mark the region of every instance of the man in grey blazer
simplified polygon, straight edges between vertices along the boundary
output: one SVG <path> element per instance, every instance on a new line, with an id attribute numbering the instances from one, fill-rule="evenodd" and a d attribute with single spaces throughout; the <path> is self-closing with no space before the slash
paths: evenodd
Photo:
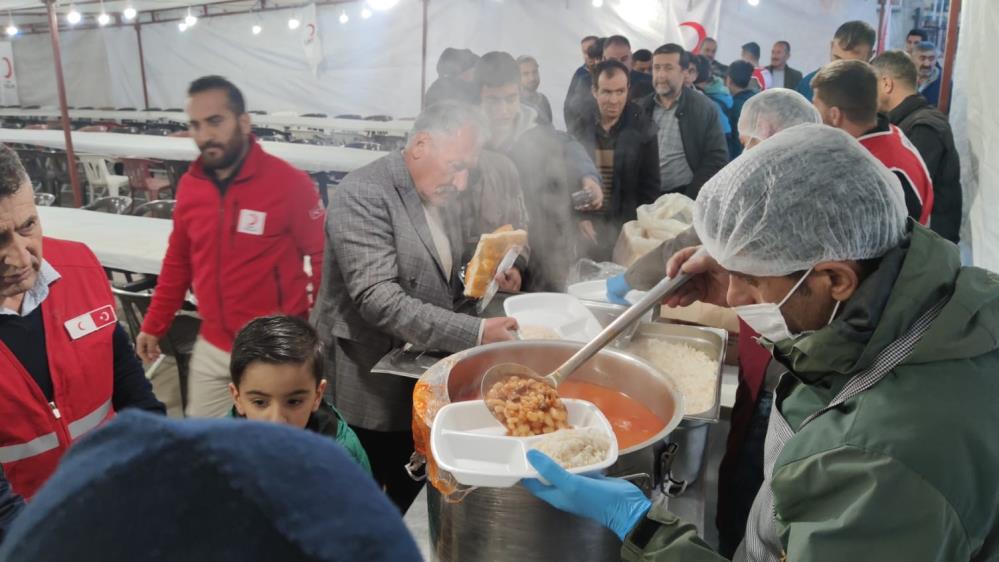
<path id="1" fill-rule="evenodd" d="M 474 167 L 486 137 L 485 122 L 476 108 L 452 101 L 430 106 L 417 118 L 405 149 L 388 155 L 347 175 L 332 196 L 327 217 L 323 280 L 312 318 L 326 346 L 326 365 L 333 402 L 357 434 L 370 459 L 374 476 L 403 513 L 423 486 L 411 480 L 404 468 L 413 449 L 411 422 L 413 380 L 369 372 L 376 362 L 393 348 L 408 342 L 423 348 L 454 352 L 481 344 L 512 339 L 517 324 L 512 318 L 482 319 L 452 311 L 462 289 L 458 276 L 462 243 L 459 222 L 453 211 L 458 205 L 443 205 L 466 187 L 469 169 Z M 506 290 L 519 290 L 519 275 L 515 275 L 516 286 L 500 284 Z"/>

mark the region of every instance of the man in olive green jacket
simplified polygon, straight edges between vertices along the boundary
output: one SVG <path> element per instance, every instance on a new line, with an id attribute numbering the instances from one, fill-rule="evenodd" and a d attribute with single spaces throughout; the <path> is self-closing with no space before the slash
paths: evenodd
<path id="1" fill-rule="evenodd" d="M 731 306 L 764 337 L 764 342 L 788 371 L 777 388 L 767 445 L 766 478 L 735 560 L 844 561 L 941 561 L 999 559 L 999 393 L 999 275 L 961 265 L 956 247 L 923 227 L 905 221 L 904 198 L 890 173 L 867 157 L 853 140 L 820 125 L 801 125 L 777 135 L 725 169 L 701 191 L 695 211 L 695 228 L 710 256 L 694 256 L 694 247 L 680 252 L 670 262 L 667 273 L 674 275 L 681 269 L 696 276 L 666 304 L 687 304 L 697 299 Z M 624 560 L 724 560 L 696 536 L 696 531 L 622 481 L 570 475 L 532 452 L 531 459 L 551 486 L 525 481 L 530 490 L 558 507 L 601 521 L 622 537 Z"/>

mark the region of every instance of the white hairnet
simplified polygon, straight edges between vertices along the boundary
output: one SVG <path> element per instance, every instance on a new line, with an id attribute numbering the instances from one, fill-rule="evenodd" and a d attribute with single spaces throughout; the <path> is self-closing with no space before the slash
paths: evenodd
<path id="1" fill-rule="evenodd" d="M 819 124 L 802 124 L 783 131 L 733 161 L 704 185 L 697 198 L 694 211 L 694 227 L 708 252 L 726 269 L 754 276 L 780 276 L 807 269 L 820 262 L 867 259 L 881 256 L 900 242 L 906 234 L 906 209 L 902 187 L 897 178 L 853 138 L 843 131 Z"/>
<path id="2" fill-rule="evenodd" d="M 738 123 L 739 134 L 762 140 L 768 139 L 777 133 L 793 126 L 806 123 L 822 123 L 821 116 L 814 106 L 801 94 L 793 90 L 782 88 L 774 88 L 758 93 L 745 102 Z"/>

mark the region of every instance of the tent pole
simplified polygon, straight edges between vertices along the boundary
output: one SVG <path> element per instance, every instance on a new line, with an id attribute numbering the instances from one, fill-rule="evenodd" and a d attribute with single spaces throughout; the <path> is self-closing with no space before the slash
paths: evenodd
<path id="1" fill-rule="evenodd" d="M 423 108 L 426 89 L 427 53 L 428 21 L 428 5 L 430 0 L 422 0 L 422 38 L 421 73 L 421 85 L 420 89 L 421 109 Z"/>
<path id="2" fill-rule="evenodd" d="M 138 52 L 144 102 L 144 108 L 148 110 L 150 106 L 144 60 L 143 45 L 141 34 L 141 24 L 137 22 L 135 26 L 138 48 Z"/>
<path id="3" fill-rule="evenodd" d="M 888 43 L 888 38 L 885 37 L 887 28 L 887 20 L 890 16 L 891 4 L 891 0 L 879 0 L 880 10 L 879 26 L 877 36 L 877 43 L 876 50 L 877 54 L 881 54 L 886 50 Z"/>
<path id="4" fill-rule="evenodd" d="M 71 133 L 71 123 L 69 118 L 66 94 L 61 59 L 58 20 L 55 8 L 55 0 L 44 0 L 48 11 L 51 41 L 53 50 L 54 63 L 57 80 L 57 85 L 61 116 L 62 126 L 64 134 L 66 154 L 69 174 L 75 207 L 81 207 L 83 203 Z"/>
<path id="5" fill-rule="evenodd" d="M 953 67 L 955 59 L 958 37 L 958 28 L 961 6 L 961 0 L 951 0 L 948 18 L 948 23 L 944 64 L 941 80 L 941 85 L 940 98 L 938 104 L 938 108 L 945 113 L 949 113 L 952 89 Z"/>

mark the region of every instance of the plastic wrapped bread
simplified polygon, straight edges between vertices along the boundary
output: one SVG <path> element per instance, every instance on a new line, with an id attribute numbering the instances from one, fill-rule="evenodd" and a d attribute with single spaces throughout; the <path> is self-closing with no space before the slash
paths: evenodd
<path id="1" fill-rule="evenodd" d="M 505 225 L 492 233 L 481 235 L 473 257 L 466 268 L 464 293 L 466 297 L 479 299 L 484 296 L 489 285 L 497 273 L 497 268 L 505 255 L 512 248 L 517 247 L 522 248 L 527 245 L 528 236 L 526 230 L 515 230 L 509 225 Z"/>

